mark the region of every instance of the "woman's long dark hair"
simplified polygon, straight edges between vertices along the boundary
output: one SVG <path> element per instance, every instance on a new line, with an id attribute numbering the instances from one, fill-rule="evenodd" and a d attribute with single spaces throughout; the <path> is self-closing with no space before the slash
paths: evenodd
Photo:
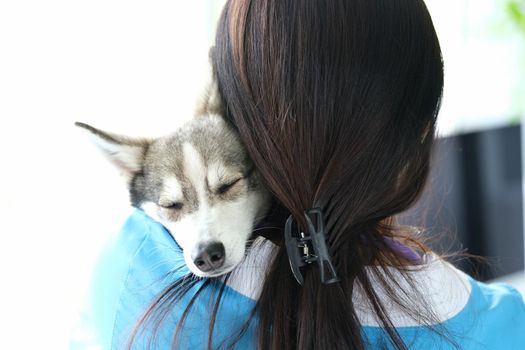
<path id="1" fill-rule="evenodd" d="M 219 21 L 213 58 L 221 93 L 225 101 L 227 118 L 238 131 L 251 158 L 280 207 L 292 214 L 300 227 L 305 228 L 304 210 L 314 207 L 323 209 L 327 231 L 327 244 L 341 282 L 329 285 L 321 285 L 318 270 L 312 267 L 304 271 L 304 285 L 300 286 L 291 273 L 285 247 L 280 245 L 270 267 L 254 312 L 257 322 L 259 349 L 365 349 L 366 343 L 352 299 L 355 285 L 362 286 L 369 306 L 385 330 L 385 343 L 402 350 L 406 347 L 396 330 L 376 289 L 381 287 L 393 301 L 421 324 L 431 327 L 437 320 L 409 276 L 405 276 L 411 288 L 393 278 L 386 266 L 408 264 L 385 241 L 385 237 L 410 237 L 410 230 L 395 225 L 394 217 L 414 204 L 426 182 L 443 84 L 443 66 L 439 43 L 430 17 L 423 0 L 228 0 Z M 146 315 L 145 321 L 163 301 L 160 297 Z"/>

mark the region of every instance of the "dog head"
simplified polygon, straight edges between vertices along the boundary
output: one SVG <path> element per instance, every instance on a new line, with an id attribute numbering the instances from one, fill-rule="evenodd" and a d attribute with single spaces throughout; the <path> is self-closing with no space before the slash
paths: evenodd
<path id="1" fill-rule="evenodd" d="M 246 245 L 258 220 L 263 218 L 268 208 L 270 197 L 251 161 L 245 151 L 236 132 L 218 115 L 208 115 L 193 119 L 171 135 L 151 140 L 130 138 L 102 131 L 83 123 L 76 124 L 88 133 L 94 142 L 113 164 L 120 169 L 128 184 L 131 202 L 133 206 L 143 210 L 146 214 L 163 225 L 172 235 L 183 251 L 186 264 L 195 275 L 208 277 L 219 276 L 232 270 L 244 257 Z"/>

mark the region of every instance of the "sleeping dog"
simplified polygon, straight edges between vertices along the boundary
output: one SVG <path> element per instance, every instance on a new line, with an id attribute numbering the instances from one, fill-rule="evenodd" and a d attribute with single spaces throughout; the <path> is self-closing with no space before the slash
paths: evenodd
<path id="1" fill-rule="evenodd" d="M 233 270 L 244 258 L 246 246 L 255 226 L 266 214 L 270 205 L 270 197 L 235 131 L 222 118 L 222 102 L 213 72 L 210 73 L 211 79 L 196 108 L 195 117 L 173 133 L 156 139 L 137 139 L 103 131 L 83 123 L 75 124 L 87 133 L 94 143 L 121 172 L 128 185 L 131 203 L 135 207 L 140 209 L 167 229 L 182 249 L 186 265 L 196 276 L 207 277 L 220 276 Z"/>

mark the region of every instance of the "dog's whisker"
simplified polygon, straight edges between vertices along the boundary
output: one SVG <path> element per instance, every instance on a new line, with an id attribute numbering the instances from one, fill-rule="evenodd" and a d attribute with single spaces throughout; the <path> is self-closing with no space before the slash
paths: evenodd
<path id="1" fill-rule="evenodd" d="M 280 227 L 271 226 L 267 227 L 263 227 L 257 228 L 251 231 L 254 232 L 255 232 L 268 229 L 283 229 Z"/>

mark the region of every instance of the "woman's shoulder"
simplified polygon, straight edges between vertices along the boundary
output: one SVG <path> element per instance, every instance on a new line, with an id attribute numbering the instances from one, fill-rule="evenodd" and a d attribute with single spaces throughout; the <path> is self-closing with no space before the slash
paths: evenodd
<path id="1" fill-rule="evenodd" d="M 425 258 L 426 264 L 419 268 L 415 268 L 410 273 L 418 285 L 418 295 L 424 295 L 426 306 L 438 322 L 428 327 L 421 325 L 420 321 L 404 312 L 402 306 L 390 304 L 389 313 L 399 334 L 411 348 L 470 349 L 520 349 L 525 347 L 525 306 L 523 298 L 519 292 L 511 286 L 500 283 L 488 284 L 476 280 L 431 252 Z M 362 321 L 366 335 L 372 344 L 377 344 L 384 340 L 384 333 L 374 315 L 370 314 L 365 307 L 356 307 L 358 315 Z M 353 305 L 364 305 L 357 300 Z M 380 296 L 387 299 L 387 295 L 382 295 L 379 287 Z M 401 274 L 399 280 L 403 280 Z"/>
<path id="2" fill-rule="evenodd" d="M 464 311 L 463 317 L 456 320 L 464 323 L 463 328 L 466 333 L 470 332 L 469 338 L 474 342 L 478 341 L 488 349 L 520 349 L 525 348 L 525 302 L 523 296 L 513 287 L 507 284 L 501 283 L 485 283 L 470 279 L 473 286 L 470 300 Z"/>
<path id="3" fill-rule="evenodd" d="M 111 349 L 122 329 L 129 328 L 130 324 L 136 320 L 151 301 L 155 294 L 164 288 L 168 282 L 167 276 L 176 267 L 181 265 L 182 253 L 167 231 L 159 224 L 152 220 L 139 210 L 134 210 L 125 221 L 117 235 L 110 238 L 98 258 L 91 279 L 89 296 L 83 318 L 84 328 L 90 333 L 100 348 Z"/>
<path id="4" fill-rule="evenodd" d="M 113 266 L 119 266 L 123 268 L 116 276 L 124 277 L 147 271 L 150 279 L 160 278 L 172 270 L 183 263 L 182 251 L 170 234 L 162 225 L 148 217 L 142 210 L 135 209 L 123 224 L 117 236 L 109 242 L 100 257 L 97 270 L 100 271 L 111 271 Z M 127 276 L 119 276 L 123 274 Z M 186 273 L 186 270 L 181 273 Z"/>
<path id="5" fill-rule="evenodd" d="M 477 281 L 472 278 L 472 282 L 477 290 L 478 298 L 480 299 L 480 303 L 483 307 L 488 309 L 501 308 L 501 309 L 512 308 L 519 313 L 520 311 L 525 314 L 525 304 L 523 295 L 515 288 L 508 284 L 499 282 L 497 283 L 486 283 Z"/>
<path id="6" fill-rule="evenodd" d="M 470 277 L 433 253 L 427 253 L 422 258 L 422 264 L 415 266 L 408 266 L 401 269 L 394 267 L 387 267 L 380 269 L 373 267 L 367 267 L 367 273 L 380 300 L 389 307 L 387 311 L 390 318 L 396 328 L 404 328 L 417 327 L 421 326 L 421 320 L 407 314 L 406 309 L 403 305 L 390 302 L 392 292 L 390 288 L 382 286 L 381 280 L 396 280 L 396 289 L 402 294 L 398 297 L 411 305 L 424 299 L 425 307 L 432 307 L 432 315 L 436 322 L 442 323 L 456 316 L 463 311 L 470 299 L 472 288 Z M 372 308 L 361 285 L 356 282 L 352 298 L 358 318 L 363 326 L 368 328 L 381 327 L 381 323 Z"/>
<path id="7" fill-rule="evenodd" d="M 99 257 L 94 271 L 92 284 L 94 291 L 93 295 L 99 295 L 98 289 L 110 288 L 114 291 L 121 291 L 128 284 L 131 277 L 137 277 L 148 283 L 162 276 L 171 270 L 182 257 L 182 252 L 166 230 L 159 224 L 152 220 L 143 212 L 139 210 L 134 210 L 125 221 L 117 235 L 109 240 Z"/>
<path id="8" fill-rule="evenodd" d="M 118 234 L 108 246 L 109 249 L 113 248 L 121 254 L 124 254 L 131 258 L 148 238 L 152 238 L 152 234 L 160 237 L 153 237 L 154 238 L 159 238 L 163 236 L 165 231 L 162 226 L 149 218 L 142 210 L 134 209 L 130 214 L 122 226 Z"/>
<path id="9" fill-rule="evenodd" d="M 118 349 L 128 341 L 130 332 L 144 312 L 161 292 L 175 281 L 188 276 L 189 271 L 185 264 L 181 249 L 163 226 L 150 218 L 140 210 L 135 210 L 126 221 L 119 233 L 106 248 L 99 259 L 91 286 L 91 298 L 89 308 L 90 318 L 89 322 L 95 343 L 102 349 Z M 181 334 L 186 343 L 199 348 L 204 346 L 206 342 L 210 308 L 208 307 L 220 289 L 219 284 L 211 284 L 206 291 L 198 292 L 204 280 L 199 278 L 194 287 L 180 299 L 180 306 L 192 304 L 192 297 L 196 297 L 190 319 L 194 322 L 184 329 Z M 233 325 L 241 325 L 253 306 L 253 300 L 231 288 L 223 289 L 223 298 L 217 316 L 224 321 L 217 325 L 214 334 L 219 338 L 228 336 L 227 328 Z M 169 316 L 171 321 L 161 328 L 158 340 L 161 348 L 170 348 L 171 330 L 169 325 L 176 324 L 185 308 L 178 307 L 173 309 Z M 239 344 L 244 346 L 250 342 L 248 331 Z M 142 348 L 142 343 L 147 338 L 140 338 L 134 348 Z M 85 347 L 75 347 L 82 350 Z M 192 329 L 188 334 L 187 329 Z"/>

